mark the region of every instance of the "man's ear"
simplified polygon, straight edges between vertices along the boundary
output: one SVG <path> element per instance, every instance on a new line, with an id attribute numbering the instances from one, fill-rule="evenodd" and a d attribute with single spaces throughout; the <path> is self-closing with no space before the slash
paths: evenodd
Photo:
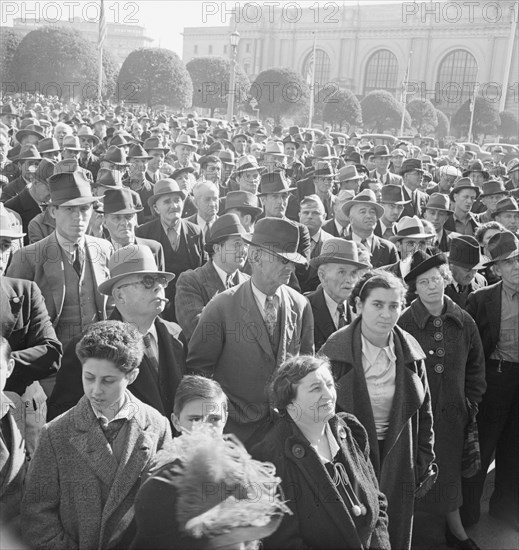
<path id="1" fill-rule="evenodd" d="M 140 369 L 138 368 L 136 368 L 128 374 L 127 375 L 128 385 L 130 385 L 134 382 L 138 375 L 140 371 Z"/>
<path id="2" fill-rule="evenodd" d="M 56 210 L 56 206 L 55 206 L 51 204 L 48 206 L 50 215 L 53 219 L 56 219 L 55 214 Z"/>
<path id="3" fill-rule="evenodd" d="M 177 432 L 182 433 L 182 430 L 179 419 L 175 413 L 172 413 L 171 416 L 171 421 L 173 425 L 173 426 Z"/>

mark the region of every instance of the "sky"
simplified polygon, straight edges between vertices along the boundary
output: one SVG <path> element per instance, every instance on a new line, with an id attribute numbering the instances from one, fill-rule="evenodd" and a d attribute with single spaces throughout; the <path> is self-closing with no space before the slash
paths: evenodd
<path id="1" fill-rule="evenodd" d="M 230 12 L 233 8 L 242 6 L 248 2 L 258 4 L 268 11 L 269 2 L 249 0 L 214 1 L 208 0 L 141 0 L 137 1 L 123 0 L 104 0 L 106 17 L 107 22 L 117 21 L 124 23 L 141 25 L 145 27 L 147 36 L 156 40 L 152 45 L 170 49 L 182 57 L 183 27 L 216 26 L 228 26 L 230 21 Z M 81 16 L 88 20 L 98 20 L 100 0 L 51 0 L 45 1 L 21 0 L 0 0 L 0 26 L 12 26 L 13 18 L 25 17 L 30 18 L 37 17 L 44 23 L 55 18 L 67 19 L 71 16 Z M 339 6 L 346 5 L 388 3 L 402 3 L 402 0 L 353 0 L 335 0 Z M 296 4 L 302 8 L 309 7 L 316 4 L 316 0 L 297 0 Z M 287 0 L 279 0 L 270 4 L 280 4 Z M 321 1 L 320 4 L 325 5 L 330 1 Z"/>

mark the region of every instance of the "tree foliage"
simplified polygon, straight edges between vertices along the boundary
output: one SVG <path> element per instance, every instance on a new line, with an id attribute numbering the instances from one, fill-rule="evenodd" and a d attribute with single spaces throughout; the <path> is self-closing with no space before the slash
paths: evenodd
<path id="1" fill-rule="evenodd" d="M 95 45 L 84 38 L 77 30 L 59 27 L 52 27 L 48 26 L 39 28 L 27 34 L 20 43 L 14 55 L 12 64 L 15 80 L 21 91 L 36 91 L 48 95 L 59 95 L 64 100 L 73 99 L 78 100 L 98 97 L 98 55 Z M 106 93 L 106 75 L 105 75 L 103 93 Z"/>
<path id="2" fill-rule="evenodd" d="M 515 137 L 516 141 L 519 134 L 519 121 L 518 117 L 514 112 L 505 110 L 499 113 L 500 121 L 499 129 L 499 133 L 502 137 L 507 139 Z"/>
<path id="3" fill-rule="evenodd" d="M 363 124 L 371 130 L 380 133 L 390 130 L 398 132 L 401 124 L 402 112 L 403 107 L 395 98 L 391 93 L 385 90 L 374 90 L 364 97 L 361 103 Z M 412 120 L 407 112 L 405 112 L 404 127 L 409 128 Z"/>
<path id="4" fill-rule="evenodd" d="M 118 79 L 118 100 L 130 103 L 145 104 L 151 107 L 159 105 L 164 105 L 176 109 L 184 109 L 191 106 L 193 90 L 191 78 L 185 66 L 177 54 L 170 50 L 158 48 L 141 48 L 130 53 L 122 65 Z"/>
<path id="5" fill-rule="evenodd" d="M 291 118 L 297 116 L 308 104 L 310 96 L 310 89 L 303 77 L 299 74 L 289 68 L 272 68 L 264 71 L 260 73 L 252 84 L 250 90 L 250 96 L 257 100 L 260 114 L 262 118 L 268 117 L 272 117 L 278 125 L 281 121 L 282 117 Z"/>
<path id="6" fill-rule="evenodd" d="M 103 50 L 103 62 L 104 82 L 103 95 L 107 98 L 111 98 L 114 96 L 116 89 L 119 70 L 118 64 L 111 52 L 105 48 Z"/>
<path id="7" fill-rule="evenodd" d="M 12 29 L 7 28 L 3 28 L 0 34 L 0 78 L 3 83 L 9 83 L 14 81 L 14 76 L 12 70 L 12 63 L 14 55 L 22 39 L 21 35 Z"/>
<path id="8" fill-rule="evenodd" d="M 436 112 L 438 123 L 436 127 L 436 137 L 439 139 L 446 137 L 450 135 L 450 123 L 449 119 L 445 113 L 438 109 L 436 109 Z"/>
<path id="9" fill-rule="evenodd" d="M 499 113 L 495 108 L 493 103 L 480 96 L 476 96 L 473 124 L 473 135 L 486 134 L 493 134 L 497 132 L 497 129 L 500 124 Z M 466 100 L 454 115 L 452 119 L 452 125 L 460 135 L 468 135 L 471 115 L 470 106 L 471 100 Z"/>
<path id="10" fill-rule="evenodd" d="M 426 135 L 433 134 L 438 124 L 438 120 L 436 108 L 434 106 L 429 100 L 414 99 L 407 104 L 407 110 L 411 118 L 412 127 L 415 127 L 418 132 Z"/>
<path id="11" fill-rule="evenodd" d="M 349 90 L 338 90 L 324 100 L 323 117 L 324 121 L 340 127 L 344 125 L 351 126 L 358 126 L 362 124 L 362 111 L 360 103 L 356 96 Z"/>
<path id="12" fill-rule="evenodd" d="M 214 109 L 226 110 L 227 106 L 230 77 L 230 70 L 231 64 L 229 58 L 211 56 L 209 57 L 200 57 L 192 59 L 186 66 L 193 83 L 193 93 L 192 106 L 211 109 L 211 116 L 214 116 Z M 246 98 L 249 90 L 250 84 L 248 77 L 240 66 L 236 65 L 235 69 L 236 85 L 235 106 L 241 105 Z"/>

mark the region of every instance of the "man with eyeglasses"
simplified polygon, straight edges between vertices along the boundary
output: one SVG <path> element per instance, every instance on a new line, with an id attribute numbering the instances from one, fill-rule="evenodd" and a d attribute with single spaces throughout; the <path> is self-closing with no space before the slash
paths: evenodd
<path id="1" fill-rule="evenodd" d="M 444 165 L 439 168 L 439 182 L 435 185 L 431 186 L 427 188 L 427 194 L 431 195 L 435 193 L 439 193 L 449 195 L 456 180 L 461 177 L 461 171 L 457 168 L 453 166 L 449 165 Z"/>
<path id="2" fill-rule="evenodd" d="M 259 187 L 261 175 L 263 168 L 259 166 L 256 158 L 252 155 L 245 155 L 238 159 L 236 163 L 235 174 L 236 181 L 238 188 L 235 190 L 246 191 L 257 196 Z"/>
<path id="3" fill-rule="evenodd" d="M 180 327 L 175 323 L 166 321 L 160 318 L 168 300 L 165 296 L 165 289 L 174 277 L 173 273 L 166 272 L 159 270 L 151 250 L 145 246 L 136 245 L 121 248 L 110 257 L 109 267 L 111 277 L 98 287 L 100 292 L 113 298 L 116 306 L 109 319 L 134 324 L 143 336 L 145 347 L 145 353 L 139 368 L 139 375 L 127 389 L 139 399 L 169 418 L 173 410 L 173 399 L 180 380 L 186 371 L 185 362 L 185 349 Z M 81 365 L 75 353 L 75 345 L 70 345 L 65 352 L 54 391 L 49 401 L 47 420 L 49 421 L 74 406 L 83 395 L 81 375 Z"/>
<path id="4" fill-rule="evenodd" d="M 200 169 L 201 173 L 200 180 L 204 180 L 209 181 L 219 186 L 222 182 L 222 165 L 221 160 L 217 157 L 213 155 L 207 155 L 199 159 Z"/>

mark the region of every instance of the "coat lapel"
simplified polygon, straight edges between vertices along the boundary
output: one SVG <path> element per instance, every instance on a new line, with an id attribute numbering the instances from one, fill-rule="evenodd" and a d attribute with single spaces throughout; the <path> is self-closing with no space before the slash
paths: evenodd
<path id="1" fill-rule="evenodd" d="M 87 255 L 90 261 L 90 265 L 92 266 L 96 288 L 103 282 L 109 278 L 109 274 L 106 263 L 106 259 L 95 242 L 93 242 L 86 236 L 86 245 Z M 106 317 L 106 296 L 96 291 L 94 294 L 94 298 L 97 306 L 99 318 L 104 320 Z"/>
<path id="2" fill-rule="evenodd" d="M 280 333 L 280 343 L 278 351 L 276 364 L 279 365 L 285 360 L 293 339 L 297 320 L 293 309 L 290 296 L 282 286 L 281 291 L 282 298 L 281 302 Z"/>
<path id="3" fill-rule="evenodd" d="M 499 339 L 501 312 L 501 302 L 502 282 L 493 289 L 493 290 L 485 304 L 488 319 L 494 321 L 489 323 L 490 327 L 492 343 L 493 342 L 497 343 Z"/>
<path id="4" fill-rule="evenodd" d="M 204 276 L 204 289 L 210 299 L 212 297 L 216 294 L 225 290 L 225 288 L 212 262 L 213 261 L 208 261 L 201 269 Z"/>
<path id="5" fill-rule="evenodd" d="M 43 257 L 43 270 L 47 279 L 50 290 L 53 297 L 56 311 L 56 316 L 54 320 L 55 325 L 58 321 L 63 307 L 65 291 L 65 284 L 64 267 L 62 257 L 62 250 L 57 240 L 55 230 L 45 241 L 41 241 L 39 252 Z M 49 252 L 52 257 L 47 257 Z"/>
<path id="6" fill-rule="evenodd" d="M 15 416 L 21 417 L 21 412 L 16 410 L 16 406 L 9 406 L 8 416 L 11 433 L 11 449 L 7 448 L 0 438 L 0 471 L 5 473 L 0 480 L 0 496 L 3 496 L 3 489 L 7 488 L 14 480 L 19 473 L 26 459 L 24 440 Z"/>
<path id="7" fill-rule="evenodd" d="M 327 339 L 327 335 L 334 333 L 337 330 L 331 316 L 324 297 L 324 291 L 321 287 L 317 292 L 315 300 L 315 304 L 316 314 L 314 317 L 315 321 L 315 325 L 319 327 L 319 329 Z"/>

